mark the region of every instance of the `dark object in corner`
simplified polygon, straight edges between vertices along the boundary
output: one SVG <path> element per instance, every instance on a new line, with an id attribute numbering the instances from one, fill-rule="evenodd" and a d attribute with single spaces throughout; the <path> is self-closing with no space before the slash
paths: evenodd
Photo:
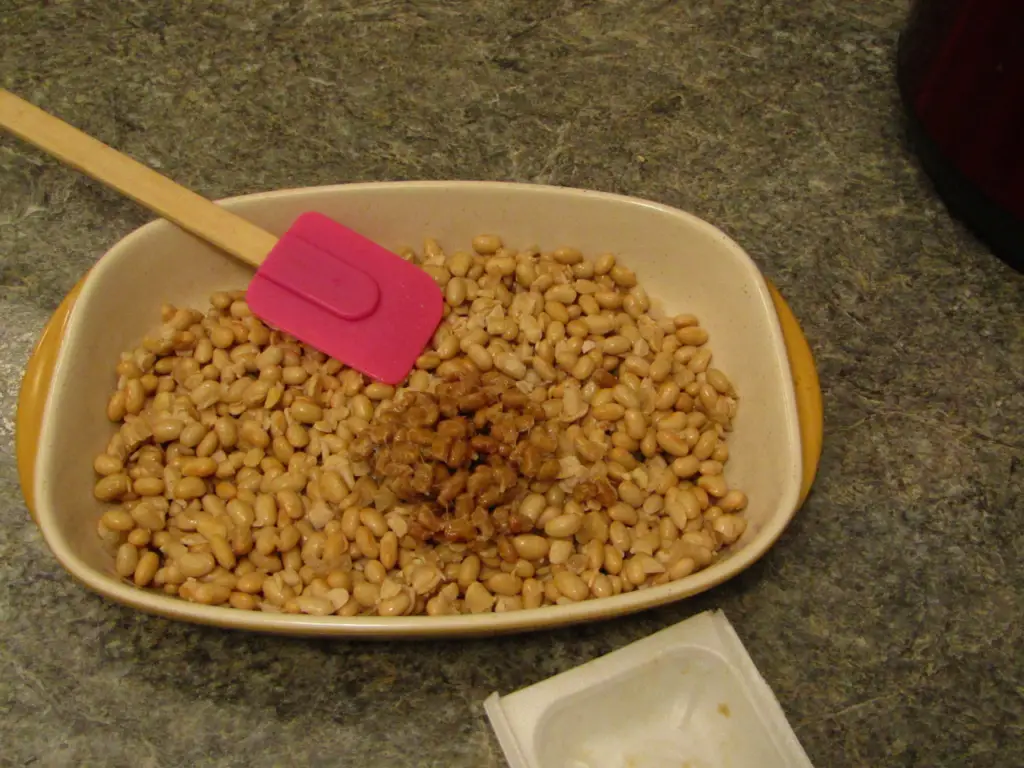
<path id="1" fill-rule="evenodd" d="M 899 39 L 897 79 L 907 113 L 909 134 L 922 164 L 952 214 L 963 220 L 999 257 L 1018 270 L 1024 271 L 1024 9 L 1020 0 L 915 0 L 906 26 Z"/>

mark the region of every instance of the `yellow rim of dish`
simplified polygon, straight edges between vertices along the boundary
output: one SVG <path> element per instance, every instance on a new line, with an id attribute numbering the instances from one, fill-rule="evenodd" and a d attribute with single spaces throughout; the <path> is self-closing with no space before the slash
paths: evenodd
<path id="1" fill-rule="evenodd" d="M 86 279 L 87 274 L 65 297 L 46 325 L 26 367 L 20 390 L 16 418 L 16 455 L 20 482 L 29 512 L 35 521 L 34 478 L 39 435 L 45 403 L 70 312 Z M 778 315 L 786 346 L 794 385 L 800 428 L 802 451 L 802 481 L 798 507 L 802 505 L 808 495 L 818 469 L 823 437 L 823 407 L 819 379 L 810 347 L 795 316 L 783 297 L 769 280 L 768 287 Z"/>

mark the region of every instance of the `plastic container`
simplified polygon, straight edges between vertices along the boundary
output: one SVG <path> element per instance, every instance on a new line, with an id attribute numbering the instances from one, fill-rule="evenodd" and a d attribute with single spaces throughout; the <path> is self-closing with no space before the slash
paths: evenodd
<path id="1" fill-rule="evenodd" d="M 723 612 L 716 611 L 703 613 L 600 658 L 505 697 L 495 693 L 485 701 L 485 709 L 511 768 L 811 768 L 811 764 L 772 692 L 762 678 Z"/>

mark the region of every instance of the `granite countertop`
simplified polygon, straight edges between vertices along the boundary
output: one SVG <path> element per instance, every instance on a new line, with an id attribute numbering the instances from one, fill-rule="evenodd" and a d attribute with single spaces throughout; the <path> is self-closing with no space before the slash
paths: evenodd
<path id="1" fill-rule="evenodd" d="M 1024 278 L 1003 265 L 948 215 L 906 147 L 893 74 L 894 50 L 906 0 L 584 1 L 311 0 L 45 3 L 7 0 L 0 15 L 0 83 L 210 197 L 359 180 L 474 178 L 552 183 L 639 195 L 692 211 L 721 227 L 743 245 L 789 299 L 817 355 L 826 406 L 825 449 L 814 494 L 770 554 L 739 578 L 693 600 L 608 623 L 505 639 L 409 644 L 317 642 L 229 633 L 146 617 L 89 594 L 57 565 L 28 516 L 19 491 L 13 448 L 13 417 L 20 376 L 34 341 L 61 298 L 108 247 L 151 216 L 9 137 L 0 141 L 0 765 L 68 766 L 503 765 L 482 710 L 484 696 L 534 683 L 708 608 L 726 611 L 817 766 L 1004 766 L 1024 764 L 1022 622 L 1024 354 Z"/>

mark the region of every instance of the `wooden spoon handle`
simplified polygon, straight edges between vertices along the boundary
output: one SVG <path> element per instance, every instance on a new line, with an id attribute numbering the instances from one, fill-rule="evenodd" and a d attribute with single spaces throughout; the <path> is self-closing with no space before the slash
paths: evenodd
<path id="1" fill-rule="evenodd" d="M 258 268 L 278 240 L 275 236 L 176 183 L 5 90 L 0 88 L 0 125 L 15 135 L 92 178 L 116 190 L 183 228 L 254 267 Z"/>

